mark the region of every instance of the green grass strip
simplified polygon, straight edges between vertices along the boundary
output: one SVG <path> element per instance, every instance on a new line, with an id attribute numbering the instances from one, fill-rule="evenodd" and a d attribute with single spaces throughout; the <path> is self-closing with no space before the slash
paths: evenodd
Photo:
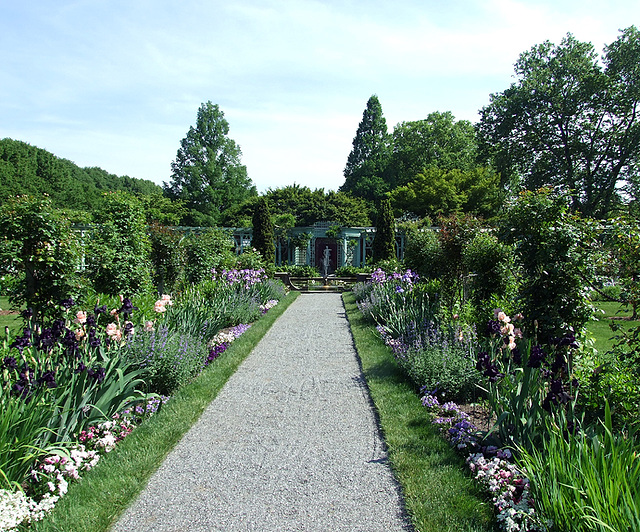
<path id="1" fill-rule="evenodd" d="M 495 522 L 492 504 L 467 472 L 464 461 L 441 436 L 433 425 L 417 394 L 395 361 L 392 354 L 372 326 L 366 322 L 357 308 L 353 294 L 345 293 L 343 297 L 355 344 L 369 389 L 378 414 L 392 469 L 401 486 L 407 509 L 416 529 L 421 532 L 477 532 L 494 530 Z"/>
<path id="2" fill-rule="evenodd" d="M 229 378 L 273 324 L 299 294 L 291 292 L 275 307 L 257 321 L 242 335 L 193 382 L 179 390 L 157 414 L 138 427 L 111 452 L 103 457 L 95 468 L 84 474 L 81 481 L 70 485 L 69 492 L 58 503 L 50 515 L 32 526 L 32 530 L 66 532 L 103 532 L 109 529 L 121 514 L 145 487 L 150 476 L 156 471 L 170 451 L 199 418 L 204 410 L 217 395 Z"/>

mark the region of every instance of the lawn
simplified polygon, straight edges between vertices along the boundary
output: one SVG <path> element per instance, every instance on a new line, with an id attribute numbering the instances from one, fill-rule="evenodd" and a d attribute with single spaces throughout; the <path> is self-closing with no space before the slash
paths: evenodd
<path id="1" fill-rule="evenodd" d="M 587 327 L 588 331 L 593 337 L 595 341 L 595 348 L 602 353 L 609 351 L 612 347 L 614 342 L 612 338 L 614 334 L 609 325 L 613 318 L 628 318 L 631 314 L 630 309 L 616 302 L 602 301 L 593 301 L 594 307 L 600 311 L 596 313 L 597 320 L 592 320 Z M 640 325 L 640 321 L 632 321 L 624 319 L 618 322 L 626 328 L 636 327 Z"/>
<path id="2" fill-rule="evenodd" d="M 10 308 L 9 301 L 7 296 L 0 296 L 0 341 L 6 337 L 5 328 L 9 327 L 10 331 L 14 331 L 20 328 L 22 321 L 19 315 L 14 313 L 8 313 Z"/>

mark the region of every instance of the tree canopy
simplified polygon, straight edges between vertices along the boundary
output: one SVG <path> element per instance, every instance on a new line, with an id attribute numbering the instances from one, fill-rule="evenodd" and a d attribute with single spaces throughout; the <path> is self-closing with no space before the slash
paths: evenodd
<path id="1" fill-rule="evenodd" d="M 622 31 L 616 42 L 604 48 L 604 55 L 599 59 L 591 43 L 580 42 L 569 33 L 557 46 L 547 41 L 521 54 L 515 68 L 517 81 L 504 91 L 491 96 L 491 103 L 481 110 L 481 120 L 478 128 L 484 156 L 491 160 L 501 174 L 505 184 L 534 190 L 544 186 L 551 186 L 570 194 L 572 209 L 594 217 L 605 217 L 619 200 L 618 190 L 636 174 L 640 155 L 640 32 L 632 26 Z"/>
<path id="2" fill-rule="evenodd" d="M 474 127 L 469 121 L 463 120 L 456 121 L 451 112 L 433 112 L 428 115 L 426 119 L 400 123 L 393 130 L 392 153 L 386 173 L 390 188 L 409 184 L 419 174 L 430 168 L 437 168 L 443 170 L 460 170 L 465 171 L 473 169 L 476 165 L 477 147 Z"/>
<path id="3" fill-rule="evenodd" d="M 51 199 L 52 207 L 91 212 L 98 209 L 103 200 L 103 192 L 120 190 L 139 195 L 162 194 L 162 188 L 151 181 L 124 176 L 117 176 L 97 167 L 83 168 L 68 160 L 60 158 L 45 150 L 21 141 L 5 138 L 0 141 L 0 201 L 4 203 L 10 197 L 27 194 L 47 194 Z"/>
<path id="4" fill-rule="evenodd" d="M 382 177 L 388 163 L 390 144 L 390 138 L 380 102 L 376 95 L 372 95 L 368 100 L 367 105 L 353 141 L 353 147 L 348 157 L 344 171 L 345 181 L 339 190 L 343 192 L 351 192 L 355 196 L 361 197 L 371 201 L 380 199 L 388 189 Z"/>
<path id="5" fill-rule="evenodd" d="M 457 169 L 447 170 L 431 167 L 418 174 L 408 184 L 395 188 L 389 195 L 392 205 L 396 211 L 404 212 L 434 219 L 439 216 L 447 216 L 454 213 L 470 213 L 483 218 L 489 218 L 498 213 L 502 200 L 499 175 L 489 169 L 478 167 L 465 171 Z"/>
<path id="6" fill-rule="evenodd" d="M 171 183 L 164 183 L 164 190 L 170 198 L 183 200 L 190 212 L 183 221 L 184 225 L 211 226 L 218 224 L 224 212 L 257 194 L 256 188 L 248 177 L 246 167 L 241 164 L 241 149 L 233 140 L 228 137 L 229 125 L 218 105 L 209 101 L 201 105 L 198 111 L 196 125 L 190 128 L 185 138 L 181 142 L 175 159 L 171 165 L 172 170 Z"/>
<path id="7" fill-rule="evenodd" d="M 323 188 L 312 190 L 308 187 L 294 184 L 282 188 L 270 189 L 264 195 L 271 213 L 275 213 L 279 216 L 292 215 L 294 220 L 293 225 L 299 227 L 311 226 L 318 221 L 331 221 L 343 227 L 354 226 L 371 226 L 370 209 L 365 200 L 361 198 L 356 198 L 347 193 L 331 191 L 325 192 Z M 230 227 L 239 227 L 247 225 L 252 216 L 257 198 L 251 198 L 242 204 L 226 212 L 222 220 L 223 225 Z"/>

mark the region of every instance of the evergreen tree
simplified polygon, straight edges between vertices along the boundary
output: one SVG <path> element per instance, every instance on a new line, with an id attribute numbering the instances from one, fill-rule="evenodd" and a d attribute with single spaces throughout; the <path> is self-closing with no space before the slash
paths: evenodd
<path id="1" fill-rule="evenodd" d="M 275 263 L 274 230 L 266 198 L 262 197 L 257 203 L 254 211 L 252 220 L 253 224 L 253 232 L 252 245 L 262 256 L 266 264 L 270 265 Z"/>
<path id="2" fill-rule="evenodd" d="M 171 183 L 164 185 L 164 189 L 169 198 L 183 200 L 190 213 L 182 222 L 187 225 L 208 226 L 217 224 L 223 212 L 257 194 L 255 187 L 247 175 L 246 167 L 241 164 L 241 149 L 229 136 L 229 125 L 218 106 L 208 102 L 199 107 L 196 126 L 190 128 L 179 149 L 176 158 L 172 163 Z"/>
<path id="3" fill-rule="evenodd" d="M 376 221 L 376 234 L 372 245 L 373 259 L 374 263 L 386 260 L 391 260 L 395 258 L 395 223 L 389 199 L 385 199 L 380 202 L 379 212 Z"/>
<path id="4" fill-rule="evenodd" d="M 380 199 L 389 188 L 383 177 L 384 171 L 387 165 L 390 151 L 390 138 L 380 102 L 376 95 L 372 95 L 369 99 L 361 121 L 353 141 L 353 148 L 349 156 L 344 170 L 345 182 L 339 189 L 343 192 L 348 192 L 357 197 L 361 197 L 372 201 Z"/>

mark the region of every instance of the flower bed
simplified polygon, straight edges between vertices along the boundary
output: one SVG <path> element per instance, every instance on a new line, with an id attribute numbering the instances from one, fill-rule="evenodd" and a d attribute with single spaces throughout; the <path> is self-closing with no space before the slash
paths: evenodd
<path id="1" fill-rule="evenodd" d="M 250 323 L 237 323 L 220 330 L 220 318 L 205 322 L 208 341 L 203 343 L 197 328 L 189 332 L 190 321 L 172 315 L 192 305 L 182 297 L 176 301 L 164 294 L 159 300 L 141 303 L 147 307 L 140 311 L 128 298 L 120 298 L 120 306 L 108 311 L 109 306 L 96 304 L 92 312 L 77 308 L 73 300 L 64 301 L 65 317 L 44 328 L 28 328 L 5 349 L 3 360 L 0 429 L 0 470 L 3 480 L 0 487 L 0 530 L 8 530 L 41 519 L 67 491 L 68 483 L 80 479 L 82 472 L 91 469 L 103 454 L 108 452 L 169 399 L 148 388 L 155 378 L 162 383 L 164 376 L 176 376 L 173 381 L 179 385 L 187 383 L 227 349 L 229 345 L 250 327 Z M 244 309 L 247 301 L 256 302 L 250 316 L 258 317 L 276 304 L 285 292 L 266 279 L 262 272 L 251 274 L 245 271 L 224 285 L 233 287 L 234 296 L 221 285 L 222 296 L 214 302 L 227 301 L 222 320 L 234 322 L 247 315 L 237 310 L 239 304 Z M 248 287 L 246 278 L 253 280 Z"/>

